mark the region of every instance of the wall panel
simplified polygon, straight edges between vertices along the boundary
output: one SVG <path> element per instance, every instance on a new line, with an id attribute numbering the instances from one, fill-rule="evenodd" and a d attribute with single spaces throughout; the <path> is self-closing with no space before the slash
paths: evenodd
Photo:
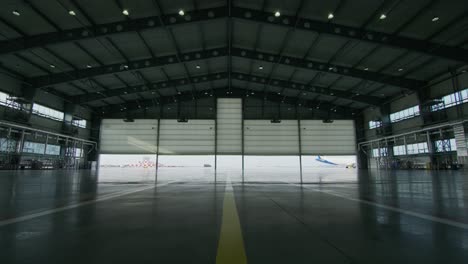
<path id="1" fill-rule="evenodd" d="M 353 120 L 336 120 L 332 123 L 324 123 L 320 120 L 301 120 L 302 154 L 325 155 L 354 155 L 356 152 L 355 128 Z"/>
<path id="2" fill-rule="evenodd" d="M 100 154 L 149 154 L 157 152 L 157 131 L 158 121 L 153 119 L 140 119 L 133 122 L 125 122 L 121 119 L 103 119 L 101 125 L 100 148 Z"/>
<path id="3" fill-rule="evenodd" d="M 297 120 L 282 120 L 281 123 L 273 123 L 269 120 L 245 120 L 244 125 L 244 133 L 245 137 L 244 146 L 246 155 L 291 155 L 299 153 L 298 134 L 298 129 Z"/>
<path id="4" fill-rule="evenodd" d="M 159 154 L 214 154 L 215 144 L 215 120 L 190 120 L 185 123 L 180 123 L 175 120 L 160 120 L 161 127 L 160 130 L 160 147 Z"/>
<path id="5" fill-rule="evenodd" d="M 217 100 L 217 154 L 226 154 L 230 155 L 235 154 L 241 154 L 242 148 L 242 99 L 236 98 L 223 98 Z"/>

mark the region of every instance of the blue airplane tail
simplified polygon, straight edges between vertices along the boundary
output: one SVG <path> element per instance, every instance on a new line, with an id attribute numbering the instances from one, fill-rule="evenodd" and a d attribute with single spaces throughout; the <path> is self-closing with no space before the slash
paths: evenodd
<path id="1" fill-rule="evenodd" d="M 322 158 L 319 154 L 315 160 L 319 162 L 331 165 L 335 165 L 335 166 L 339 164 L 334 163 Z"/>

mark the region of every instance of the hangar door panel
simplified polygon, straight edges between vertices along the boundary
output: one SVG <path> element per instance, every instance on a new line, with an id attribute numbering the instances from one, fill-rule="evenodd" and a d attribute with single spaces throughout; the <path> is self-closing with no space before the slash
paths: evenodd
<path id="1" fill-rule="evenodd" d="M 159 140 L 160 148 L 159 153 L 162 154 L 174 155 L 179 154 L 214 154 L 215 144 L 215 120 L 190 120 L 185 123 L 181 122 L 177 122 L 177 120 L 160 120 L 160 142 Z"/>
<path id="2" fill-rule="evenodd" d="M 301 126 L 302 154 L 325 155 L 352 155 L 356 154 L 356 143 L 354 122 L 351 120 L 336 120 L 332 123 L 324 123 L 320 120 L 301 120 Z"/>
<path id="3" fill-rule="evenodd" d="M 244 150 L 246 155 L 299 155 L 298 120 L 282 120 L 281 123 L 273 123 L 269 120 L 244 120 Z"/>
<path id="4" fill-rule="evenodd" d="M 229 155 L 234 154 L 241 154 L 242 150 L 242 99 L 236 98 L 221 98 L 217 100 L 217 154 L 225 154 Z"/>
<path id="5" fill-rule="evenodd" d="M 101 124 L 100 147 L 100 154 L 155 154 L 157 151 L 157 133 L 158 121 L 150 119 L 140 119 L 133 122 L 125 122 L 121 119 L 103 119 Z"/>

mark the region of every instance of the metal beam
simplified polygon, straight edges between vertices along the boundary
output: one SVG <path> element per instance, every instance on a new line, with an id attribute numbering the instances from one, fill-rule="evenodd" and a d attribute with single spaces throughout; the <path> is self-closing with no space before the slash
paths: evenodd
<path id="1" fill-rule="evenodd" d="M 117 73 L 132 70 L 136 70 L 153 67 L 160 67 L 166 65 L 179 63 L 176 55 L 167 55 L 158 57 L 131 61 L 128 63 L 125 62 L 84 69 L 76 70 L 31 78 L 29 79 L 34 87 L 38 88 L 76 80 L 84 79 L 101 75 Z M 193 61 L 218 57 L 226 56 L 226 48 L 217 48 L 213 49 L 208 49 L 204 51 L 189 52 L 181 54 L 183 61 Z"/>
<path id="2" fill-rule="evenodd" d="M 352 113 L 359 109 L 340 106 L 325 101 L 305 100 L 301 103 L 303 107 L 314 109 L 317 111 L 329 111 L 332 109 L 336 110 L 334 114 L 346 116 L 352 116 Z M 128 111 L 140 109 L 147 109 L 153 107 L 151 100 L 149 99 L 142 101 L 130 101 L 123 103 L 112 104 L 105 107 L 98 107 L 102 110 L 98 112 L 114 113 L 112 112 Z M 230 90 L 229 88 L 219 88 L 214 90 L 214 94 L 209 94 L 204 91 L 197 91 L 197 98 L 223 97 L 242 98 L 246 96 L 245 90 L 247 89 L 234 87 Z M 298 103 L 297 98 L 280 96 L 275 93 L 268 93 L 267 98 L 271 101 L 294 105 Z M 191 91 L 177 95 L 177 101 L 190 101 L 194 100 Z M 160 105 L 169 104 L 174 103 L 174 97 L 172 96 L 159 97 Z M 262 92 L 257 92 L 253 95 L 250 95 L 249 98 L 253 98 L 264 99 L 265 97 Z"/>
<path id="3" fill-rule="evenodd" d="M 17 39 L 2 41 L 0 43 L 0 54 L 4 54 L 22 50 L 54 44 L 104 36 L 121 33 L 152 29 L 163 27 L 162 21 L 167 25 L 175 25 L 210 20 L 227 17 L 225 6 L 216 8 L 203 9 L 198 11 L 187 11 L 184 17 L 177 14 L 170 14 L 162 16 L 154 16 L 123 21 L 96 25 L 65 30 L 54 32 L 22 37 Z M 24 32 L 5 21 L 4 23 L 11 27 L 16 31 L 20 33 Z"/>
<path id="4" fill-rule="evenodd" d="M 356 78 L 368 80 L 404 88 L 411 90 L 416 90 L 427 83 L 424 81 L 410 79 L 392 75 L 357 69 L 353 68 L 334 64 L 324 63 L 319 61 L 287 56 L 279 56 L 275 54 L 263 52 L 256 52 L 246 49 L 236 48 L 232 50 L 232 55 L 235 56 L 274 63 L 278 62 L 280 64 L 322 72 L 333 73 L 335 74 L 348 76 Z"/>
<path id="5" fill-rule="evenodd" d="M 327 86 L 308 85 L 303 83 L 295 82 L 289 80 L 271 79 L 270 85 L 272 86 L 299 91 L 298 97 L 303 93 L 313 93 L 336 97 L 370 105 L 379 106 L 383 101 L 383 99 L 378 97 L 363 95 L 352 91 L 347 91 L 331 88 Z M 72 97 L 71 100 L 77 104 L 83 104 L 115 96 L 146 92 L 151 92 L 153 95 L 159 93 L 159 89 L 174 87 L 181 85 L 185 85 L 189 84 L 188 78 L 181 78 L 167 81 L 162 81 L 150 83 L 146 83 L 146 85 L 130 85 L 118 88 L 115 88 L 104 91 L 100 91 Z M 217 80 L 227 79 L 229 75 L 226 71 L 217 73 L 195 76 L 194 75 L 191 79 L 193 83 L 205 83 Z M 260 84 L 264 84 L 268 80 L 263 76 L 261 76 L 236 72 L 232 72 L 232 78 L 236 80 Z"/>
<path id="6" fill-rule="evenodd" d="M 258 10 L 236 7 L 232 9 L 232 16 L 241 19 L 281 26 L 292 27 L 297 24 L 298 29 L 333 35 L 384 45 L 397 47 L 411 51 L 425 53 L 431 56 L 437 56 L 457 61 L 461 61 L 468 62 L 468 50 L 461 48 L 444 45 L 427 41 L 410 38 L 397 35 L 368 30 L 357 27 L 352 27 L 318 20 L 299 18 L 296 20 L 294 16 L 283 15 L 279 18 L 275 18 L 273 13 L 263 12 Z"/>
<path id="7" fill-rule="evenodd" d="M 449 46 L 436 43 L 425 40 L 414 39 L 397 35 L 368 30 L 357 27 L 353 27 L 316 20 L 284 15 L 279 18 L 275 18 L 273 14 L 268 12 L 258 10 L 235 7 L 230 8 L 225 7 L 220 7 L 188 12 L 183 17 L 176 14 L 172 14 L 161 16 L 155 16 L 111 23 L 101 24 L 88 27 L 83 27 L 57 32 L 46 33 L 32 36 L 27 36 L 11 40 L 0 41 L 0 54 L 4 54 L 31 48 L 49 45 L 58 43 L 128 32 L 135 31 L 158 28 L 163 26 L 161 20 L 167 25 L 175 25 L 216 19 L 229 17 L 274 25 L 289 27 L 294 27 L 297 23 L 297 28 L 303 30 L 335 35 L 347 38 L 355 39 L 382 45 L 397 47 L 415 52 L 419 52 L 452 60 L 468 62 L 468 50 L 462 48 Z M 15 30 L 21 32 L 20 28 Z"/>
<path id="8" fill-rule="evenodd" d="M 276 63 L 315 71 L 324 72 L 353 77 L 405 88 L 411 90 L 416 90 L 420 87 L 426 85 L 426 82 L 407 78 L 369 71 L 362 70 L 344 66 L 300 58 L 285 56 L 279 56 L 275 54 L 236 48 L 231 48 L 232 56 L 264 61 L 271 63 Z M 168 55 L 159 57 L 114 64 L 110 65 L 106 65 L 89 69 L 82 69 L 43 76 L 35 77 L 28 80 L 34 87 L 38 88 L 92 77 L 100 75 L 111 74 L 131 70 L 135 70 L 152 67 L 160 67 L 165 65 L 178 63 L 177 55 Z M 217 48 L 180 54 L 183 61 L 194 61 L 218 57 L 227 56 L 229 51 L 225 48 Z"/>

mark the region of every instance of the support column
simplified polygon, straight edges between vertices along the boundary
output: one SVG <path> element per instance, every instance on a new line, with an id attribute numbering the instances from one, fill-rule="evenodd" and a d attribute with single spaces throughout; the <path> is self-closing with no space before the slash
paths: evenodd
<path id="1" fill-rule="evenodd" d="M 156 147 L 157 145 L 156 152 L 156 160 L 155 177 L 155 183 L 157 184 L 158 177 L 159 163 L 159 159 L 160 141 L 160 132 L 161 122 L 161 118 L 158 118 L 157 127 L 157 133 L 156 138 L 157 136 L 156 143 Z"/>
<path id="2" fill-rule="evenodd" d="M 242 183 L 244 183 L 245 179 L 245 167 L 244 154 L 245 150 L 244 141 L 244 132 L 245 128 L 244 124 L 245 110 L 245 100 L 246 99 L 242 98 L 241 107 L 242 107 L 241 124 L 242 129 L 241 140 L 242 147 L 241 151 L 242 159 Z"/>
<path id="3" fill-rule="evenodd" d="M 218 99 L 214 98 L 214 109 L 215 119 L 214 117 L 215 126 L 214 151 L 214 176 L 215 184 L 217 181 L 217 154 L 218 150 L 217 146 L 218 136 L 218 114 L 217 116 L 218 109 L 218 105 L 217 100 Z"/>
<path id="4" fill-rule="evenodd" d="M 356 147 L 361 142 L 365 141 L 366 138 L 365 133 L 366 128 L 365 125 L 363 114 L 359 114 L 354 120 L 355 124 L 356 136 Z M 364 149 L 357 149 L 357 161 L 358 165 L 357 165 L 359 169 L 366 169 L 369 167 L 368 164 L 369 160 L 368 159 L 370 158 L 366 153 Z M 372 152 L 372 147 L 371 150 Z"/>
<path id="5" fill-rule="evenodd" d="M 298 125 L 298 138 L 299 156 L 300 174 L 300 182 L 302 185 L 303 181 L 303 176 L 302 159 L 302 145 L 301 128 L 301 121 L 300 116 L 297 121 Z"/>

